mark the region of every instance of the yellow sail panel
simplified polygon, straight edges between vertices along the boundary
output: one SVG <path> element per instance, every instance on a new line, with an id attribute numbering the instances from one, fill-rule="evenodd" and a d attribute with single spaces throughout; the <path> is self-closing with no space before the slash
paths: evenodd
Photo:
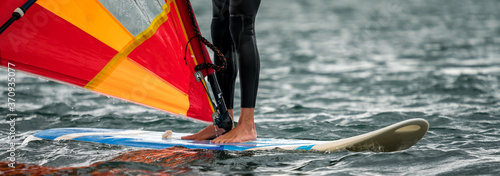
<path id="1" fill-rule="evenodd" d="M 132 34 L 118 21 L 102 5 L 101 3 L 96 0 L 67 0 L 63 1 L 49 0 L 38 0 L 36 3 L 48 10 L 86 32 L 117 51 L 121 51 L 133 38 Z"/>
<path id="2" fill-rule="evenodd" d="M 188 95 L 180 91 L 164 81 L 129 59 L 124 59 L 118 63 L 115 69 L 111 71 L 105 79 L 93 89 L 94 91 L 130 100 L 148 106 L 165 110 L 175 114 L 181 114 L 186 115 L 190 105 Z"/>

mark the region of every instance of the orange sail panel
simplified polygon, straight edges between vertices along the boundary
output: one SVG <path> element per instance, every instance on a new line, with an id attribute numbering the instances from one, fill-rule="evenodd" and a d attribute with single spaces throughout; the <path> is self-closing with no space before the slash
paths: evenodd
<path id="1" fill-rule="evenodd" d="M 9 63 L 15 64 L 15 68 L 55 80 L 75 85 L 100 93 L 179 115 L 185 116 L 207 122 L 212 122 L 211 115 L 214 111 L 202 83 L 195 80 L 194 73 L 194 68 L 198 63 L 211 62 L 206 48 L 199 44 L 198 40 L 194 39 L 187 45 L 188 40 L 195 35 L 189 13 L 187 11 L 186 1 L 180 0 L 166 0 L 163 9 L 143 32 L 134 37 L 124 25 L 107 9 L 98 0 L 39 0 L 26 12 L 25 16 L 11 25 L 5 32 L 0 35 L 0 64 L 5 67 Z M 13 10 L 23 4 L 24 0 L 0 1 L 0 24 L 10 17 Z"/>

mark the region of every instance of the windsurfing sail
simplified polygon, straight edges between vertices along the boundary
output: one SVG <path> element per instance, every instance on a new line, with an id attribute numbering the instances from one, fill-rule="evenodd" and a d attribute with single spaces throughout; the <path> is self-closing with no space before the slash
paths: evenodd
<path id="1" fill-rule="evenodd" d="M 38 0 L 20 19 L 10 25 L 0 36 L 0 64 L 6 68 L 9 63 L 15 65 L 14 69 L 20 70 L 87 89 L 102 94 L 122 99 L 175 114 L 207 122 L 212 122 L 213 107 L 202 82 L 197 82 L 194 69 L 198 64 L 211 62 L 206 49 L 196 37 L 189 41 L 196 33 L 187 7 L 189 2 L 185 0 L 121 0 Z M 0 23 L 8 21 L 14 10 L 24 4 L 27 0 L 0 0 Z"/>

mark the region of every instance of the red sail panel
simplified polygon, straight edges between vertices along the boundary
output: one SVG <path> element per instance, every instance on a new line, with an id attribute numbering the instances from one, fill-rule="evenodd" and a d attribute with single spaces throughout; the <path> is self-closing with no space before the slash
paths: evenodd
<path id="1" fill-rule="evenodd" d="M 204 112 L 204 114 L 200 119 L 207 122 L 212 122 L 211 114 L 215 111 L 214 110 L 211 104 L 206 101 L 210 101 L 206 92 L 202 85 L 193 77 L 191 77 L 191 83 L 192 85 L 189 91 L 190 96 L 189 101 L 193 103 L 200 105 L 198 106 L 190 106 L 187 116 L 197 116 L 196 113 L 200 112 Z M 181 0 L 179 1 L 175 1 L 176 5 L 176 8 L 171 10 L 178 12 L 178 23 L 185 29 L 187 29 L 185 33 L 186 39 L 190 39 L 192 37 L 196 35 L 192 21 L 188 9 L 186 1 Z M 189 46 L 192 52 L 190 53 L 195 56 L 192 67 L 197 65 L 203 63 L 212 63 L 210 57 L 206 48 L 197 38 L 193 38 Z M 207 75 L 213 73 L 213 69 L 212 71 L 207 69 L 202 71 L 203 74 Z M 197 25 L 195 17 L 195 25 Z M 194 67 L 190 68 L 194 71 Z"/>
<path id="2" fill-rule="evenodd" d="M 175 1 L 177 5 L 176 11 L 179 11 L 179 21 L 183 28 L 187 29 L 186 32 L 187 37 L 190 38 L 196 35 L 193 24 L 189 13 L 187 9 L 188 9 L 186 1 L 180 0 L 176 0 L 178 1 Z M 198 39 L 199 38 L 194 38 L 191 42 L 190 46 L 193 52 L 196 61 L 195 64 L 208 63 L 213 63 L 210 59 L 210 57 L 206 48 Z M 214 71 L 212 70 L 206 69 L 201 72 L 205 75 L 214 73 Z M 194 18 L 195 22 L 196 27 L 199 28 L 196 21 L 196 18 Z M 192 14 L 193 18 L 196 15 Z"/>

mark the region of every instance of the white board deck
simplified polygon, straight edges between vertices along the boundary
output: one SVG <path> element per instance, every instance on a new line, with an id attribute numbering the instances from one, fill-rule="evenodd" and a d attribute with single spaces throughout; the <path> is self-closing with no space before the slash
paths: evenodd
<path id="1" fill-rule="evenodd" d="M 223 150 L 237 151 L 254 150 L 271 150 L 275 149 L 284 150 L 305 150 L 327 152 L 332 152 L 345 150 L 354 151 L 361 151 L 370 150 L 376 152 L 389 152 L 393 151 L 404 150 L 416 144 L 426 133 L 429 127 L 428 121 L 422 119 L 410 119 L 388 126 L 384 128 L 356 136 L 332 141 L 301 140 L 279 139 L 270 139 L 260 138 L 256 140 L 242 143 L 215 144 L 208 141 L 182 140 L 178 138 L 190 134 L 184 133 L 172 133 L 171 138 L 162 138 L 163 132 L 132 130 L 89 128 L 59 128 L 40 131 L 27 138 L 23 143 L 25 144 L 34 139 L 63 140 L 67 140 L 84 141 L 126 146 L 148 148 L 161 149 L 176 146 L 181 146 L 194 149 Z"/>

